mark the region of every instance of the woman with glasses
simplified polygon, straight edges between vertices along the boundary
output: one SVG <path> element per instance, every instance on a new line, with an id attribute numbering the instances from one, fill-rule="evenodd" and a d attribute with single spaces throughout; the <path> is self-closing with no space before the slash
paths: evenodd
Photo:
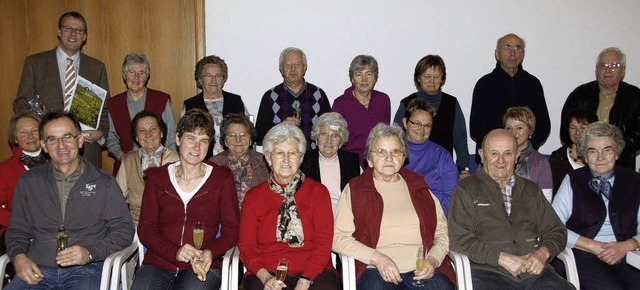
<path id="1" fill-rule="evenodd" d="M 585 166 L 585 162 L 583 156 L 580 156 L 577 149 L 579 136 L 586 126 L 598 120 L 596 115 L 587 111 L 583 108 L 577 108 L 570 111 L 567 117 L 569 120 L 569 125 L 566 133 L 569 137 L 570 143 L 566 143 L 558 149 L 552 152 L 549 161 L 552 173 L 553 185 L 553 194 L 554 197 L 567 173 L 575 169 L 581 168 Z"/>
<path id="2" fill-rule="evenodd" d="M 602 121 L 589 124 L 580 135 L 577 148 L 580 156 L 584 156 L 587 166 L 569 172 L 564 179 L 552 204 L 561 221 L 567 226 L 567 246 L 573 249 L 581 287 L 583 289 L 638 289 L 638 281 L 640 281 L 640 272 L 625 262 L 627 252 L 637 250 L 640 246 L 640 195 L 637 190 L 640 186 L 640 173 L 615 164 L 623 151 L 625 144 L 621 131 L 615 126 Z"/>
<path id="3" fill-rule="evenodd" d="M 228 78 L 228 69 L 227 65 L 223 59 L 214 55 L 209 55 L 197 62 L 194 75 L 197 85 L 202 90 L 199 94 L 184 101 L 183 109 L 180 114 L 182 116 L 188 111 L 195 108 L 201 109 L 208 112 L 213 116 L 214 122 L 215 135 L 213 140 L 219 140 L 221 131 L 220 126 L 224 116 L 230 113 L 248 113 L 240 96 L 223 90 L 223 88 Z M 207 151 L 206 158 L 207 159 L 223 151 L 224 150 L 222 145 L 214 141 L 210 143 L 210 147 Z"/>
<path id="4" fill-rule="evenodd" d="M 125 56 L 122 66 L 122 77 L 128 90 L 106 100 L 109 111 L 109 132 L 106 145 L 108 153 L 115 158 L 113 175 L 117 175 L 120 163 L 125 154 L 135 149 L 141 148 L 130 135 L 132 120 L 135 115 L 143 110 L 151 112 L 161 116 L 163 121 L 167 127 L 166 138 L 162 145 L 172 150 L 176 150 L 175 143 L 175 121 L 173 113 L 169 94 L 159 91 L 147 88 L 147 83 L 150 77 L 150 67 L 149 62 L 144 54 L 131 53 Z"/>
<path id="5" fill-rule="evenodd" d="M 301 167 L 302 172 L 308 177 L 320 182 L 326 186 L 330 193 L 333 212 L 335 213 L 336 206 L 342 191 L 350 179 L 360 174 L 360 167 L 358 163 L 359 158 L 357 154 L 340 150 L 349 138 L 349 132 L 346 121 L 339 113 L 333 112 L 329 112 L 320 116 L 317 122 L 313 127 L 311 133 L 311 139 L 316 142 L 318 148 L 307 152 Z"/>
<path id="6" fill-rule="evenodd" d="M 409 150 L 405 168 L 409 169 L 423 176 L 431 191 L 437 198 L 442 206 L 446 217 L 447 216 L 450 197 L 452 192 L 458 181 L 459 174 L 456 166 L 450 154 L 441 146 L 430 140 L 431 133 L 434 126 L 434 115 L 437 113 L 432 105 L 421 99 L 416 99 L 409 102 L 402 121 L 406 134 L 406 143 Z"/>
<path id="7" fill-rule="evenodd" d="M 469 157 L 467 141 L 467 132 L 465 118 L 457 98 L 442 91 L 447 76 L 445 63 L 441 57 L 437 55 L 427 55 L 418 61 L 415 68 L 413 81 L 418 91 L 401 100 L 399 107 L 395 115 L 394 120 L 395 124 L 401 124 L 410 101 L 414 99 L 420 99 L 426 101 L 434 107 L 436 112 L 433 116 L 434 124 L 431 136 L 431 141 L 442 146 L 448 151 L 449 155 L 453 156 L 453 152 L 455 149 L 457 169 L 460 173 L 460 179 L 469 176 Z"/>
<path id="8" fill-rule="evenodd" d="M 251 189 L 245 196 L 240 221 L 240 237 L 238 243 L 241 259 L 248 271 L 244 278 L 244 289 L 248 290 L 277 289 L 290 289 L 303 290 L 310 289 L 333 290 L 341 289 L 338 274 L 332 267 L 330 255 L 333 235 L 333 218 L 329 193 L 324 185 L 305 176 L 299 169 L 307 147 L 305 136 L 297 126 L 283 122 L 269 129 L 263 140 L 263 147 L 266 159 L 272 171 L 268 180 Z M 275 275 L 280 259 L 288 259 L 288 272 L 284 279 L 278 280 Z"/>
<path id="9" fill-rule="evenodd" d="M 446 218 L 438 200 L 431 192 L 423 177 L 401 166 L 409 153 L 401 127 L 379 124 L 371 130 L 366 143 L 366 156 L 369 167 L 358 177 L 352 179 L 342 193 L 337 207 L 333 244 L 334 251 L 353 257 L 356 261 L 357 290 L 374 289 L 419 289 L 412 284 L 420 279 L 424 285 L 421 289 L 454 289 L 454 272 L 447 255 L 449 248 L 448 230 Z M 416 268 L 416 252 L 420 247 L 428 250 L 425 267 L 419 272 Z"/>
<path id="10" fill-rule="evenodd" d="M 505 113 L 503 117 L 503 124 L 504 128 L 512 133 L 516 139 L 518 148 L 518 155 L 516 166 L 514 173 L 519 176 L 530 180 L 537 184 L 540 188 L 548 201 L 552 202 L 552 193 L 553 183 L 551 169 L 549 161 L 546 157 L 533 148 L 531 138 L 536 128 L 536 117 L 532 111 L 527 107 L 510 107 Z"/>
<path id="11" fill-rule="evenodd" d="M 230 168 L 233 174 L 240 207 L 241 207 L 246 193 L 249 189 L 266 180 L 270 174 L 265 160 L 263 154 L 250 149 L 256 137 L 256 131 L 253 124 L 246 115 L 239 113 L 230 113 L 223 119 L 220 130 L 221 130 L 219 143 L 223 146 L 224 151 L 212 157 L 209 160 L 221 166 L 225 166 Z"/>
<path id="12" fill-rule="evenodd" d="M 360 158 L 360 164 L 364 167 L 366 163 L 364 156 L 365 144 L 367 136 L 372 128 L 379 123 L 390 124 L 390 100 L 388 95 L 382 92 L 373 89 L 377 82 L 379 73 L 378 64 L 374 57 L 367 55 L 358 55 L 352 61 L 348 71 L 350 80 L 352 85 L 344 91 L 344 94 L 338 97 L 333 103 L 332 110 L 334 112 L 340 113 L 346 121 L 348 125 L 350 133 L 343 148 L 344 151 L 351 152 L 358 154 Z"/>

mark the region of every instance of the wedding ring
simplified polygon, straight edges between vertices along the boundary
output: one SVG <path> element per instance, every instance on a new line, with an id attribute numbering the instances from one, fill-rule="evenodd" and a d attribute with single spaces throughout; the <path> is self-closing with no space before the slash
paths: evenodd
<path id="1" fill-rule="evenodd" d="M 35 278 L 39 278 L 39 275 L 38 274 L 34 274 Z"/>

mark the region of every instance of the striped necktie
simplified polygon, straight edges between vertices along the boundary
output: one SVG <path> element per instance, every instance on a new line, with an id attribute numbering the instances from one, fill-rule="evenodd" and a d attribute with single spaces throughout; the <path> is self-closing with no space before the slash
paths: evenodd
<path id="1" fill-rule="evenodd" d="M 77 76 L 75 67 L 73 64 L 73 60 L 71 57 L 66 59 L 67 64 L 65 76 L 64 102 L 64 112 L 70 112 L 71 104 L 73 99 L 73 95 L 72 95 L 76 81 Z"/>

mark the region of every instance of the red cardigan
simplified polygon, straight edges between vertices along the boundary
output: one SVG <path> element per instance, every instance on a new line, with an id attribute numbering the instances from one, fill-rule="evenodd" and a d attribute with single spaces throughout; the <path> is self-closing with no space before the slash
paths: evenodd
<path id="1" fill-rule="evenodd" d="M 251 273 L 256 274 L 262 267 L 270 271 L 275 271 L 279 258 L 285 258 L 289 259 L 288 273 L 296 275 L 301 274 L 313 279 L 327 268 L 332 269 L 330 256 L 333 236 L 333 216 L 329 192 L 324 185 L 309 178 L 305 178 L 304 182 L 294 196 L 303 227 L 304 235 L 304 246 L 299 248 L 289 247 L 287 242 L 276 242 L 276 221 L 280 206 L 284 198 L 271 191 L 267 180 L 248 191 L 244 199 L 240 221 L 240 238 L 238 242 L 241 258 L 244 264 Z"/>
<path id="2" fill-rule="evenodd" d="M 354 238 L 368 247 L 376 248 L 380 234 L 380 228 L 384 205 L 382 198 L 375 187 L 373 179 L 373 172 L 371 168 L 367 168 L 360 176 L 352 179 L 349 183 L 349 187 L 351 191 L 351 202 L 356 230 L 353 234 Z M 428 187 L 423 176 L 417 174 L 412 171 L 405 168 L 401 168 L 399 173 L 406 182 L 412 202 L 418 216 L 422 241 L 424 246 L 428 248 L 432 248 L 435 232 L 437 219 L 435 215 L 435 204 Z M 455 283 L 455 274 L 451 265 L 449 258 L 445 257 L 442 264 L 435 270 L 442 273 Z M 356 261 L 356 279 L 359 279 L 366 269 L 367 265 L 359 261 Z"/>
<path id="3" fill-rule="evenodd" d="M 192 229 L 195 221 L 201 221 L 205 229 L 205 237 L 202 248 L 211 250 L 213 257 L 212 268 L 221 269 L 219 257 L 236 244 L 238 237 L 239 206 L 233 176 L 228 168 L 205 162 L 214 167 L 209 177 L 205 183 L 189 202 L 185 208 L 179 195 L 171 183 L 168 171 L 168 165 L 156 168 L 150 168 L 145 171 L 147 178 L 142 201 L 138 230 L 140 240 L 148 249 L 143 262 L 170 271 L 191 269 L 191 264 L 176 261 L 176 254 L 181 246 L 186 243 L 193 245 Z"/>
<path id="4" fill-rule="evenodd" d="M 14 190 L 19 177 L 26 171 L 20 160 L 20 157 L 22 153 L 22 149 L 18 147 L 14 147 L 11 151 L 15 154 L 0 164 L 0 235 L 4 233 L 9 223 L 11 212 L 12 201 L 14 194 Z"/>

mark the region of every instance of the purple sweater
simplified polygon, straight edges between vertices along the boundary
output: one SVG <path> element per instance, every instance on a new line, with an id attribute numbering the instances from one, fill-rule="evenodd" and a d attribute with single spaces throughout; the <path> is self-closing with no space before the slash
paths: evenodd
<path id="1" fill-rule="evenodd" d="M 352 86 L 344 90 L 344 94 L 335 99 L 331 111 L 339 113 L 344 117 L 348 125 L 349 135 L 349 140 L 342 150 L 359 154 L 361 166 L 365 162 L 364 154 L 367 138 L 370 131 L 374 126 L 381 122 L 389 125 L 391 116 L 390 107 L 390 100 L 387 94 L 374 90 L 371 93 L 371 99 L 368 108 L 362 105 L 355 97 L 353 93 L 354 87 Z"/>
<path id="2" fill-rule="evenodd" d="M 452 192 L 458 181 L 458 171 L 457 167 L 448 151 L 443 147 L 433 142 L 429 139 L 422 143 L 414 143 L 405 139 L 409 150 L 409 156 L 404 167 L 413 171 L 423 176 L 430 189 L 440 202 L 446 216 L 448 216 L 448 212 L 449 200 Z"/>

